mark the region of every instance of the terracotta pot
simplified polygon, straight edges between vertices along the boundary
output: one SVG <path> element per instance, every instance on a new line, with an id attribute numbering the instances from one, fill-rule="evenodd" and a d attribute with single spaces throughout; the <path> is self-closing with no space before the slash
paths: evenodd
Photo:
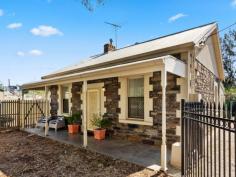
<path id="1" fill-rule="evenodd" d="M 94 129 L 94 138 L 97 140 L 104 140 L 105 138 L 106 129 Z"/>
<path id="2" fill-rule="evenodd" d="M 68 131 L 70 134 L 74 134 L 79 132 L 79 130 L 80 126 L 77 124 L 71 124 L 69 125 L 68 126 Z"/>

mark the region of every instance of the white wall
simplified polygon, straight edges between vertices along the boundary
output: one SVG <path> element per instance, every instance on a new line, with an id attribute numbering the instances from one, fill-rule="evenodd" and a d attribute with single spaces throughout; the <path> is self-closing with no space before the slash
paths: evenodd
<path id="1" fill-rule="evenodd" d="M 196 56 L 197 59 L 203 64 L 213 73 L 214 73 L 215 76 L 219 77 L 219 76 L 216 63 L 216 58 L 213 44 L 212 39 L 212 37 L 210 37 L 206 42 L 203 48 L 199 51 L 198 52 Z"/>

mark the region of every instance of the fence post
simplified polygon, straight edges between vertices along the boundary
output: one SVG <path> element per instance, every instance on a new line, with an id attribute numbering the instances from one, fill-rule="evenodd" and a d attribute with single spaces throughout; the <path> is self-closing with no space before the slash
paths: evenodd
<path id="1" fill-rule="evenodd" d="M 184 176 L 184 169 L 185 171 L 184 166 L 185 162 L 184 161 L 184 154 L 185 156 L 184 152 L 185 154 L 184 143 L 184 108 L 185 100 L 183 99 L 181 99 L 181 176 Z"/>
<path id="2" fill-rule="evenodd" d="M 21 115 L 20 106 L 21 102 L 20 101 L 20 97 L 17 101 L 17 127 L 21 128 L 19 127 L 21 127 L 20 120 L 21 116 L 19 115 Z"/>
<path id="3" fill-rule="evenodd" d="M 22 110 L 21 117 L 21 128 L 23 128 L 24 130 L 25 126 L 25 122 L 24 118 L 25 114 L 25 100 L 22 100 L 21 109 Z"/>

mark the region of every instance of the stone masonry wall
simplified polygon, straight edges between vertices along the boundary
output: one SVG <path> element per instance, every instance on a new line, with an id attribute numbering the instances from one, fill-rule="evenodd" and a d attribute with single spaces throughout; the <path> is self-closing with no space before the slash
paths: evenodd
<path id="1" fill-rule="evenodd" d="M 161 145 L 161 139 L 162 135 L 161 131 L 162 127 L 161 122 L 162 113 L 161 108 L 162 110 L 161 76 L 161 72 L 155 72 L 149 83 L 153 85 L 153 90 L 150 94 L 150 98 L 153 98 L 153 111 L 150 112 L 153 118 L 154 124 L 153 126 L 140 125 L 126 124 L 122 124 L 117 121 L 113 128 L 115 137 L 117 138 L 127 139 L 131 141 L 135 141 L 142 142 L 146 144 Z M 167 93 L 166 97 L 167 105 L 166 103 L 167 109 L 167 144 L 170 145 L 175 142 L 179 140 L 180 136 L 176 136 L 176 126 L 179 125 L 179 118 L 176 117 L 176 110 L 180 110 L 180 104 L 176 100 L 176 95 L 180 92 L 180 88 L 177 84 L 177 77 L 174 75 L 168 73 L 167 77 L 168 77 Z"/>
<path id="2" fill-rule="evenodd" d="M 81 107 L 82 101 L 81 99 L 82 87 L 83 82 L 75 82 L 77 83 L 72 83 L 72 90 L 71 88 L 72 98 L 71 97 L 72 109 L 71 107 L 72 114 L 73 114 L 79 111 L 81 111 Z"/>
<path id="3" fill-rule="evenodd" d="M 50 100 L 51 98 L 50 105 L 50 109 L 51 107 L 50 112 L 51 116 L 57 116 L 58 108 L 59 104 L 58 103 L 58 86 L 56 85 L 52 86 L 51 85 L 49 89 L 51 94 L 50 95 Z"/>
<path id="4" fill-rule="evenodd" d="M 194 79 L 192 83 L 192 85 L 194 88 L 196 93 L 198 93 L 202 95 L 202 99 L 207 102 L 213 102 L 214 100 L 214 84 L 215 78 L 214 74 L 203 65 L 197 60 L 195 60 L 194 69 Z"/>
<path id="5" fill-rule="evenodd" d="M 106 117 L 110 119 L 112 119 L 114 125 L 117 121 L 118 123 L 118 113 L 120 113 L 120 109 L 118 105 L 119 105 L 120 95 L 118 93 L 118 89 L 120 88 L 120 84 L 117 77 L 113 77 L 115 78 L 109 78 L 104 80 L 104 86 L 105 90 L 104 95 L 106 97 L 106 101 L 105 101 L 104 105 L 106 109 L 106 114 L 105 112 L 104 117 Z"/>
<path id="6" fill-rule="evenodd" d="M 120 84 L 117 77 L 111 78 L 88 81 L 88 84 L 95 83 L 103 82 L 105 91 L 104 90 L 105 101 L 104 105 L 106 109 L 106 113 L 102 116 L 111 119 L 113 124 L 111 129 L 108 131 L 113 134 L 112 138 L 125 139 L 132 141 L 141 142 L 146 144 L 161 145 L 161 131 L 162 127 L 161 123 L 162 115 L 161 109 L 162 105 L 161 80 L 161 72 L 154 72 L 152 78 L 150 78 L 150 82 L 153 86 L 153 90 L 150 94 L 150 98 L 153 98 L 153 109 L 150 113 L 154 120 L 154 124 L 155 125 L 151 126 L 128 124 L 119 123 L 118 114 L 120 113 L 119 102 L 121 95 L 118 94 L 118 89 L 120 88 Z M 179 141 L 179 136 L 176 136 L 176 126 L 179 125 L 179 118 L 176 117 L 176 110 L 180 110 L 180 103 L 176 101 L 176 95 L 180 92 L 180 88 L 177 84 L 177 76 L 167 73 L 167 90 L 166 94 L 167 108 L 167 144 L 170 145 L 174 142 Z M 74 83 L 72 86 L 72 111 L 80 110 L 81 100 L 80 95 L 77 93 L 80 92 L 82 88 L 82 83 Z"/>
<path id="7" fill-rule="evenodd" d="M 177 94 L 180 93 L 180 86 L 177 85 L 177 79 L 178 77 L 172 74 L 168 73 L 167 76 L 166 98 L 166 116 L 167 120 L 166 125 L 167 127 L 166 132 L 167 140 L 167 144 L 170 145 L 175 142 L 178 141 L 180 137 L 176 135 L 176 126 L 180 125 L 180 119 L 176 117 L 176 110 L 180 110 L 180 104 L 177 100 Z M 162 97 L 161 76 L 161 72 L 154 72 L 153 77 L 150 82 L 153 84 L 153 92 L 150 93 L 150 97 L 153 98 L 153 110 L 151 113 L 152 117 L 153 115 L 154 124 L 157 128 L 158 132 L 157 140 L 159 141 L 158 145 L 159 144 L 161 143 L 162 131 Z"/>

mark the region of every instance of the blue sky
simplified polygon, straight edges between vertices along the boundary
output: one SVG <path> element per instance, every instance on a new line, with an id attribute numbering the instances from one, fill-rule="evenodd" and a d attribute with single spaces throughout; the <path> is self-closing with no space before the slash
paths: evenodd
<path id="1" fill-rule="evenodd" d="M 118 34 L 118 47 L 126 46 L 135 43 L 200 25 L 214 21 L 217 21 L 220 29 L 228 26 L 236 21 L 236 0 L 171 0 L 167 1 L 153 0 L 106 0 L 103 5 L 96 6 L 93 12 L 88 11 L 80 2 L 80 0 L 0 0 L 0 81 L 7 85 L 7 79 L 11 79 L 12 84 L 19 84 L 39 80 L 42 75 L 72 64 L 76 63 L 88 57 L 102 52 L 104 43 L 108 42 L 109 38 L 114 38 L 114 33 L 112 28 L 104 23 L 106 21 L 116 23 L 122 26 Z"/>

